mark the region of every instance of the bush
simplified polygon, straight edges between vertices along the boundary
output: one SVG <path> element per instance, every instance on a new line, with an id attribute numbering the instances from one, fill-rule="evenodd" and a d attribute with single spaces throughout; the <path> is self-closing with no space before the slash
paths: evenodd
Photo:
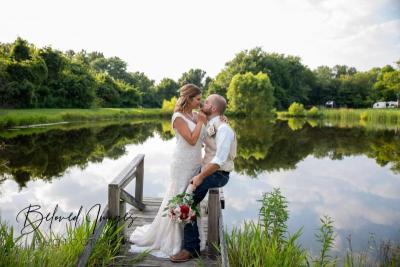
<path id="1" fill-rule="evenodd" d="M 307 116 L 310 117 L 317 117 L 319 116 L 319 112 L 318 108 L 314 106 L 315 107 L 313 107 L 307 112 Z"/>
<path id="2" fill-rule="evenodd" d="M 163 112 L 172 113 L 174 110 L 177 100 L 177 98 L 176 97 L 172 97 L 170 101 L 164 99 L 162 105 L 162 110 Z"/>
<path id="3" fill-rule="evenodd" d="M 237 114 L 250 115 L 254 117 L 259 116 L 265 117 L 265 115 L 270 113 L 273 108 L 274 98 L 273 93 L 274 89 L 267 74 L 259 72 L 256 76 L 252 73 L 248 72 L 244 74 L 236 74 L 232 79 L 227 92 L 227 96 L 229 103 L 229 110 Z"/>
<path id="4" fill-rule="evenodd" d="M 290 106 L 288 110 L 289 115 L 292 116 L 305 116 L 305 110 L 303 104 L 295 102 L 293 102 Z"/>
<path id="5" fill-rule="evenodd" d="M 360 115 L 360 119 L 363 121 L 367 121 L 368 117 L 368 113 L 366 112 L 362 112 Z"/>

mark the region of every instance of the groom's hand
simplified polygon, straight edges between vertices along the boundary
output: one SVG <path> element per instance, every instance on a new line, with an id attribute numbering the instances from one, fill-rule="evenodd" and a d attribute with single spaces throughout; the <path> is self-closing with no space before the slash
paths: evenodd
<path id="1" fill-rule="evenodd" d="M 199 176 L 201 175 L 197 175 L 192 178 L 190 183 L 193 185 L 193 191 L 197 189 L 196 188 L 203 182 L 203 179 Z"/>
<path id="2" fill-rule="evenodd" d="M 193 186 L 193 191 L 196 190 L 196 189 L 204 180 L 205 179 L 219 169 L 220 166 L 218 164 L 210 163 L 208 164 L 206 164 L 200 173 L 192 178 L 190 182 Z"/>

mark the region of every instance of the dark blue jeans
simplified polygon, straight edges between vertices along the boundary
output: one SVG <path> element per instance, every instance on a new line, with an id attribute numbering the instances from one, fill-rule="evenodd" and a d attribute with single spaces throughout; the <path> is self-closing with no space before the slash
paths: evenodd
<path id="1" fill-rule="evenodd" d="M 202 201 L 210 188 L 221 187 L 227 184 L 229 180 L 229 172 L 224 172 L 218 171 L 213 174 L 205 178 L 203 182 L 198 186 L 194 192 L 194 202 L 196 205 Z M 199 233 L 198 228 L 196 220 L 193 224 L 191 223 L 186 224 L 184 228 L 184 233 L 183 248 L 187 250 L 193 254 L 200 254 L 200 244 Z"/>

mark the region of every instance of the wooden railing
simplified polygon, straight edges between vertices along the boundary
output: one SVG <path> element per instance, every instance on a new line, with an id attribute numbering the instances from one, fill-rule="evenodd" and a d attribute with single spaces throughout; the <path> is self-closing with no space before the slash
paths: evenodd
<path id="1" fill-rule="evenodd" d="M 106 224 L 108 219 L 114 219 L 118 220 L 120 224 L 124 223 L 123 216 L 125 216 L 126 210 L 126 202 L 141 210 L 145 208 L 143 201 L 143 189 L 144 167 L 144 154 L 140 154 L 133 159 L 133 160 L 108 186 L 108 204 L 103 210 L 101 217 L 100 223 L 97 224 L 83 251 L 78 260 L 77 267 L 84 267 L 87 263 L 93 248 L 100 236 Z M 136 177 L 135 196 L 133 196 L 123 189 Z"/>
<path id="2" fill-rule="evenodd" d="M 221 259 L 221 263 L 223 267 L 229 267 L 229 262 L 226 245 L 224 233 L 224 225 L 223 221 L 222 210 L 225 206 L 225 202 L 224 197 L 222 191 L 218 188 L 209 189 L 208 210 L 208 238 L 207 236 L 209 254 L 212 256 L 216 256 L 220 253 Z M 217 249 L 216 245 L 219 245 L 219 253 Z"/>
<path id="3" fill-rule="evenodd" d="M 93 248 L 100 236 L 106 224 L 108 219 L 117 219 L 121 224 L 125 223 L 122 217 L 126 214 L 126 202 L 141 210 L 145 210 L 145 205 L 143 201 L 144 163 L 144 155 L 139 153 L 132 161 L 108 186 L 108 203 L 103 210 L 100 222 L 96 226 L 83 251 L 79 258 L 77 266 L 84 267 L 87 263 Z M 209 190 L 208 209 L 208 248 L 211 256 L 216 256 L 221 253 L 222 266 L 229 267 L 229 263 L 224 235 L 222 210 L 225 205 L 223 195 L 219 188 L 213 188 Z M 136 179 L 135 190 L 135 195 L 133 196 L 124 189 L 133 179 Z M 219 245 L 219 251 L 214 245 Z"/>
<path id="4" fill-rule="evenodd" d="M 133 160 L 108 186 L 108 201 L 109 211 L 108 213 L 111 218 L 119 218 L 124 216 L 126 212 L 126 203 L 128 203 L 140 210 L 145 210 L 145 205 L 143 202 L 143 192 L 144 170 L 144 154 L 140 154 L 133 159 Z M 135 196 L 133 196 L 124 189 L 135 177 L 136 179 L 135 192 Z M 125 221 L 120 220 L 121 224 Z"/>

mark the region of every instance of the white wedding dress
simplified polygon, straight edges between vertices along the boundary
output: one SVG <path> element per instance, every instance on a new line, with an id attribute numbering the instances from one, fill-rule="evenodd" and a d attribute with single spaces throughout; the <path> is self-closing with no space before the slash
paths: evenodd
<path id="1" fill-rule="evenodd" d="M 202 142 L 205 136 L 205 127 L 203 127 L 200 137 L 194 146 L 190 145 L 179 133 L 175 128 L 176 144 L 173 154 L 170 169 L 170 177 L 169 185 L 157 214 L 152 223 L 136 228 L 130 237 L 130 240 L 133 244 L 129 251 L 133 253 L 139 253 L 150 249 L 153 256 L 166 258 L 177 253 L 182 249 L 183 231 L 183 225 L 172 221 L 168 216 L 163 217 L 165 207 L 171 198 L 180 193 L 185 192 L 189 184 L 190 179 L 194 176 L 201 166 L 202 154 Z M 183 119 L 187 124 L 190 131 L 193 131 L 196 125 L 179 112 L 175 112 L 171 120 L 172 126 L 175 119 L 179 117 Z M 197 219 L 201 243 L 200 245 L 201 251 L 205 246 L 204 231 L 201 222 L 201 218 Z"/>

